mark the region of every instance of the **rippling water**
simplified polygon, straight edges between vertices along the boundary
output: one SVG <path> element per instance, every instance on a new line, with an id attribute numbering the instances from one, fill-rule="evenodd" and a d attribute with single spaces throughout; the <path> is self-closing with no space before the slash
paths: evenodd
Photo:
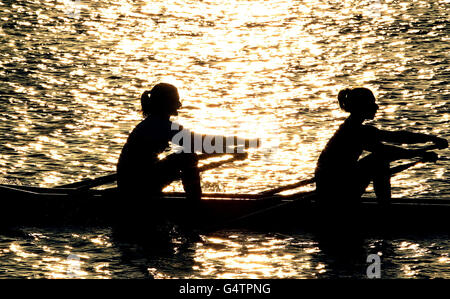
<path id="1" fill-rule="evenodd" d="M 405 128 L 420 132 L 430 132 L 450 139 L 449 78 L 449 22 L 450 4 L 447 0 L 381 1 L 278 1 L 274 0 L 206 1 L 11 1 L 0 0 L 0 177 L 5 181 L 34 185 L 50 186 L 105 174 L 115 170 L 117 158 L 129 132 L 140 120 L 138 98 L 142 91 L 161 81 L 174 83 L 179 89 L 184 104 L 177 121 L 198 132 L 263 138 L 263 149 L 252 152 L 247 160 L 204 173 L 202 181 L 205 191 L 255 192 L 310 177 L 321 149 L 346 115 L 338 109 L 336 94 L 342 87 L 364 85 L 374 90 L 381 108 L 375 124 L 386 129 Z M 333 276 L 332 258 L 327 258 L 313 237 L 298 233 L 285 236 L 244 232 L 224 232 L 218 236 L 202 236 L 205 242 L 189 244 L 176 255 L 123 261 L 123 250 L 111 242 L 109 231 L 46 231 L 26 228 L 23 236 L 0 236 L 2 273 L 4 277 L 67 277 L 67 256 L 74 252 L 81 257 L 80 276 L 95 277 L 322 277 Z M 417 239 L 366 240 L 363 247 L 368 252 L 382 246 L 390 264 L 389 277 L 449 277 L 449 244 L 446 236 Z M 440 152 L 441 160 L 435 165 L 423 165 L 399 175 L 393 180 L 395 197 L 450 198 L 448 150 Z M 348 276 L 360 277 L 358 270 Z M 180 185 L 175 184 L 167 189 L 179 189 Z"/>

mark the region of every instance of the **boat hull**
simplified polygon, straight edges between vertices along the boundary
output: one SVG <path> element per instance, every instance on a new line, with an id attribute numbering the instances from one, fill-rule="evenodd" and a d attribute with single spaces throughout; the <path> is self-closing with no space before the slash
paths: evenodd
<path id="1" fill-rule="evenodd" d="M 176 224 L 186 225 L 192 228 L 209 231 L 225 228 L 246 228 L 266 230 L 310 230 L 332 231 L 336 229 L 353 231 L 375 232 L 408 231 L 414 233 L 435 231 L 450 232 L 449 214 L 450 210 L 450 202 L 443 200 L 417 200 L 395 199 L 387 206 L 380 206 L 372 199 L 364 199 L 359 207 L 351 211 L 336 209 L 325 211 L 316 205 L 314 195 L 299 195 L 289 196 L 274 196 L 266 198 L 204 198 L 199 205 L 192 205 L 182 196 L 167 195 L 160 198 L 149 198 L 144 211 L 139 211 L 142 224 L 153 222 L 149 219 L 154 215 Z M 121 217 L 121 209 L 114 209 L 114 203 L 120 202 L 126 205 L 126 199 L 119 198 L 116 190 L 94 192 L 70 193 L 59 193 L 49 189 L 52 193 L 44 192 L 37 192 L 9 187 L 1 187 L 2 205 L 0 227 L 27 226 L 114 226 Z"/>

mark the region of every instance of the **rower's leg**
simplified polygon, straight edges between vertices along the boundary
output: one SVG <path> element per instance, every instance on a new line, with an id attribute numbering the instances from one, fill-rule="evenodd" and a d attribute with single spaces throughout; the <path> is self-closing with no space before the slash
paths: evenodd
<path id="1" fill-rule="evenodd" d="M 388 203 L 391 198 L 391 189 L 390 178 L 391 174 L 390 167 L 390 162 L 377 155 L 372 154 L 360 160 L 358 163 L 360 186 L 360 194 L 362 195 L 367 187 L 371 181 L 373 182 L 374 190 L 378 200 L 381 203 Z"/>
<path id="2" fill-rule="evenodd" d="M 200 201 L 202 196 L 201 183 L 200 173 L 198 167 L 198 158 L 196 154 L 185 154 L 186 156 L 184 160 L 183 167 L 181 170 L 181 177 L 184 189 L 187 195 L 187 199 L 195 201 Z"/>
<path id="3" fill-rule="evenodd" d="M 202 195 L 200 173 L 198 167 L 198 156 L 194 153 L 176 153 L 168 156 L 163 163 L 167 170 L 168 169 L 175 170 L 176 172 L 181 174 L 181 178 L 183 186 L 187 196 L 187 199 L 195 201 L 199 201 Z"/>
<path id="4" fill-rule="evenodd" d="M 374 177 L 373 180 L 374 190 L 378 200 L 380 203 L 385 204 L 389 203 L 391 199 L 391 185 L 390 181 L 391 175 L 390 170 L 390 166 L 389 162 L 385 161 L 380 161 L 375 169 Z"/>

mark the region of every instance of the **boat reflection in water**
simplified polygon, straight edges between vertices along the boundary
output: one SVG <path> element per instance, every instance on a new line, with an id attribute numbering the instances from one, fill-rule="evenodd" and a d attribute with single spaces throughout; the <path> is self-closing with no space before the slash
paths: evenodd
<path id="1" fill-rule="evenodd" d="M 428 233 L 425 242 L 423 236 L 407 234 L 382 234 L 376 236 L 350 240 L 343 237 L 332 243 L 311 233 L 296 231 L 273 232 L 252 230 L 222 230 L 212 233 L 198 235 L 200 239 L 188 239 L 179 234 L 175 236 L 168 248 L 157 243 L 147 243 L 145 247 L 135 243 L 115 239 L 110 229 L 44 228 L 28 227 L 1 235 L 2 244 L 11 244 L 7 247 L 0 247 L 0 254 L 5 267 L 13 267 L 17 270 L 13 273 L 3 272 L 0 277 L 46 278 L 253 278 L 367 278 L 368 256 L 372 254 L 380 255 L 381 278 L 449 278 L 448 268 L 450 259 L 446 246 L 450 245 L 448 233 Z"/>

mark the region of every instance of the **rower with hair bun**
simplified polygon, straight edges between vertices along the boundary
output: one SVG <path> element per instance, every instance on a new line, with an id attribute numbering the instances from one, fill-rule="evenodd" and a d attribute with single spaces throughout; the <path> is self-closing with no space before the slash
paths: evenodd
<path id="1" fill-rule="evenodd" d="M 159 83 L 150 90 L 144 91 L 140 99 L 144 120 L 139 123 L 130 134 L 126 143 L 123 148 L 117 165 L 118 183 L 119 191 L 134 197 L 142 197 L 148 195 L 159 195 L 163 188 L 170 183 L 180 174 L 187 196 L 191 199 L 199 200 L 201 196 L 200 177 L 197 165 L 198 160 L 196 153 L 183 153 L 170 155 L 161 160 L 157 157 L 169 147 L 169 142 L 178 131 L 172 130 L 171 116 L 178 115 L 178 110 L 182 106 L 179 99 L 178 90 L 172 85 L 165 83 Z"/>
<path id="2" fill-rule="evenodd" d="M 171 116 L 176 116 L 181 106 L 180 98 L 176 87 L 167 83 L 158 83 L 150 90 L 143 93 L 140 99 L 144 118 L 134 129 L 130 134 L 122 150 L 117 167 L 117 181 L 120 197 L 116 205 L 117 215 L 129 222 L 134 223 L 138 219 L 147 219 L 149 211 L 156 211 L 154 202 L 148 199 L 161 197 L 163 188 L 181 177 L 186 196 L 187 204 L 194 208 L 201 199 L 202 194 L 199 170 L 197 165 L 199 158 L 196 152 L 206 153 L 203 158 L 211 154 L 219 154 L 226 153 L 230 154 L 242 153 L 244 148 L 255 147 L 259 146 L 259 139 L 244 139 L 233 136 L 229 137 L 196 134 L 171 121 Z M 161 159 L 160 154 L 170 151 L 170 144 L 175 144 L 181 146 L 182 150 L 168 155 Z"/>
<path id="3" fill-rule="evenodd" d="M 360 87 L 358 88 L 341 90 L 338 95 L 339 106 L 350 115 L 333 135 L 320 155 L 315 172 L 316 186 L 320 204 L 327 207 L 340 206 L 354 206 L 358 204 L 368 185 L 373 182 L 374 190 L 379 202 L 385 204 L 391 199 L 390 170 L 390 162 L 402 159 L 420 157 L 428 161 L 435 161 L 438 156 L 433 152 L 428 152 L 430 148 L 420 149 L 407 149 L 396 146 L 384 144 L 383 142 L 402 144 L 410 144 L 434 142 L 433 148 L 442 149 L 448 147 L 447 140 L 430 134 L 414 133 L 406 131 L 395 131 L 379 130 L 373 126 L 364 124 L 365 120 L 373 120 L 379 107 L 376 103 L 374 95 L 369 89 Z M 359 159 L 364 151 L 371 152 L 366 157 Z"/>

